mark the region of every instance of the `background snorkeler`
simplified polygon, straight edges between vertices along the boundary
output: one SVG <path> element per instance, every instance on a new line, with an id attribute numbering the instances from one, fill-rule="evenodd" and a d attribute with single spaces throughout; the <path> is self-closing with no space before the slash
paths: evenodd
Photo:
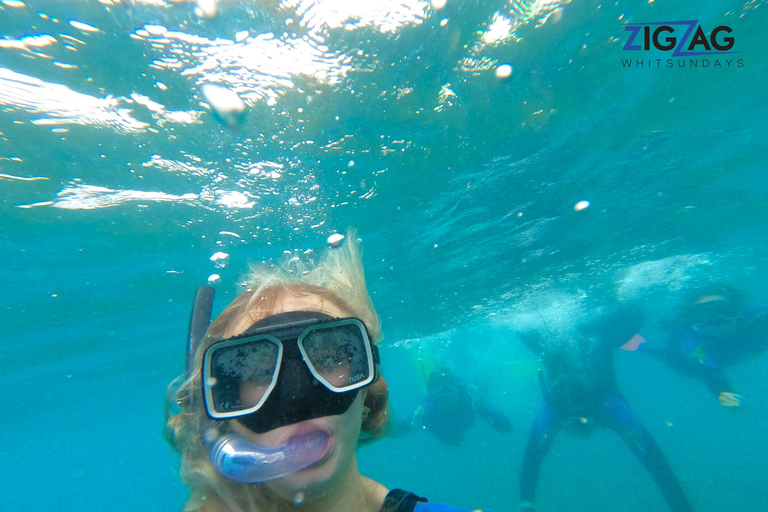
<path id="1" fill-rule="evenodd" d="M 660 322 L 665 336 L 664 343 L 658 347 L 646 342 L 638 348 L 640 353 L 648 353 L 663 361 L 679 373 L 701 380 L 712 395 L 718 398 L 720 404 L 726 407 L 737 407 L 742 405 L 743 399 L 729 380 L 724 370 L 727 367 L 759 354 L 768 349 L 768 305 L 747 304 L 741 292 L 727 284 L 709 284 L 694 288 L 686 294 L 674 318 Z"/>
<path id="2" fill-rule="evenodd" d="M 388 387 L 380 373 L 375 343 L 380 339 L 379 320 L 367 293 L 358 243 L 354 232 L 349 232 L 346 245 L 328 250 L 316 266 L 294 259 L 281 266 L 256 265 L 250 272 L 247 291 L 238 296 L 212 323 L 189 361 L 188 372 L 182 385 L 168 387 L 167 404 L 178 406 L 180 413 L 166 417 L 166 439 L 182 454 L 181 475 L 191 492 L 184 511 L 244 512 L 293 510 L 297 505 L 312 512 L 450 512 L 458 509 L 428 502 L 407 491 L 393 490 L 359 474 L 356 449 L 359 444 L 377 439 L 385 433 L 389 416 Z"/>
<path id="3" fill-rule="evenodd" d="M 539 377 L 544 400 L 530 430 L 520 473 L 520 512 L 536 511 L 536 490 L 541 467 L 559 432 L 565 428 L 572 432 L 589 434 L 597 424 L 614 430 L 651 475 L 671 512 L 693 512 L 692 508 L 680 484 L 660 448 L 626 402 L 618 388 L 613 359 L 613 352 L 632 338 L 642 326 L 644 318 L 639 308 L 628 305 L 611 304 L 596 320 L 572 326 L 565 332 L 551 332 L 546 323 L 530 328 L 518 328 L 516 333 L 529 349 L 541 358 L 542 366 Z"/>
<path id="4" fill-rule="evenodd" d="M 487 401 L 477 387 L 466 384 L 449 368 L 443 366 L 435 369 L 424 376 L 427 393 L 422 403 L 409 415 L 403 416 L 396 421 L 395 433 L 402 434 L 417 429 L 426 429 L 446 444 L 455 446 L 460 444 L 473 424 L 476 416 L 480 416 L 499 433 L 506 434 L 512 431 L 512 423 L 508 417 Z"/>

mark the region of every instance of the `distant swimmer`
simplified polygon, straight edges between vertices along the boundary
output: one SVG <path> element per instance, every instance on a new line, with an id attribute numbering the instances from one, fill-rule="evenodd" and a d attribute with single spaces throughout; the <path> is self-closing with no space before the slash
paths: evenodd
<path id="1" fill-rule="evenodd" d="M 634 337 L 642 325 L 643 316 L 639 309 L 625 306 L 615 308 L 594 322 L 577 327 L 567 335 L 552 335 L 547 329 L 516 332 L 524 343 L 541 358 L 543 365 L 539 375 L 544 402 L 531 428 L 520 473 L 520 512 L 535 510 L 537 482 L 542 462 L 561 429 L 567 428 L 573 432 L 588 434 L 597 424 L 616 431 L 654 479 L 670 510 L 674 512 L 692 512 L 692 508 L 664 455 L 630 408 L 618 390 L 613 361 L 613 351 Z"/>
<path id="2" fill-rule="evenodd" d="M 729 285 L 715 284 L 696 288 L 688 293 L 675 318 L 662 324 L 666 332 L 666 340 L 662 346 L 654 346 L 648 342 L 639 347 L 639 353 L 648 353 L 658 358 L 680 373 L 701 380 L 724 407 L 740 407 L 744 401 L 742 395 L 738 394 L 724 372 L 725 368 L 759 354 L 768 349 L 768 304 L 758 305 L 746 305 L 741 293 Z"/>
<path id="3" fill-rule="evenodd" d="M 403 433 L 415 429 L 426 429 L 443 442 L 450 445 L 459 445 L 474 422 L 476 416 L 483 418 L 492 428 L 501 433 L 509 433 L 512 429 L 512 423 L 509 418 L 488 402 L 477 388 L 463 383 L 449 368 L 437 368 L 429 373 L 426 379 L 427 394 L 422 402 L 411 415 L 401 418 L 396 422 L 395 433 Z"/>

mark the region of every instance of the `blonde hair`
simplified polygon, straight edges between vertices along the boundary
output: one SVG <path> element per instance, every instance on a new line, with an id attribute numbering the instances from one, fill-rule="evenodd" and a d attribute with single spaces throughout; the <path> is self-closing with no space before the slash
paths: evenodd
<path id="1" fill-rule="evenodd" d="M 271 315 L 282 298 L 308 296 L 318 297 L 350 315 L 361 319 L 367 327 L 372 341 L 377 344 L 381 338 L 380 323 L 366 288 L 359 241 L 354 230 L 348 230 L 345 244 L 339 247 L 327 249 L 318 263 L 297 256 L 291 257 L 279 265 L 260 264 L 252 265 L 246 281 L 248 289 L 233 300 L 211 324 L 195 355 L 194 370 L 184 383 L 179 378 L 170 385 L 166 393 L 166 423 L 164 429 L 165 438 L 182 457 L 180 475 L 190 490 L 190 497 L 183 510 L 192 512 L 202 510 L 206 500 L 217 502 L 228 511 L 244 512 L 276 510 L 280 504 L 261 485 L 236 483 L 218 474 L 208 460 L 208 450 L 202 439 L 205 429 L 226 429 L 226 422 L 214 422 L 207 417 L 202 400 L 201 369 L 203 352 L 214 342 L 242 333 L 256 322 Z M 363 420 L 360 444 L 378 439 L 386 433 L 389 416 L 388 389 L 385 380 L 381 378 L 369 387 L 364 404 L 367 415 Z M 180 411 L 172 416 L 169 411 L 174 407 Z"/>

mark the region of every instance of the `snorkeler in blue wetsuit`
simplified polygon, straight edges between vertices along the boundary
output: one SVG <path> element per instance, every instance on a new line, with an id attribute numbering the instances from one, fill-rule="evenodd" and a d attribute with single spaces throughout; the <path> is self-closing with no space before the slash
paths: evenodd
<path id="1" fill-rule="evenodd" d="M 568 428 L 575 432 L 588 433 L 598 424 L 616 431 L 653 477 L 670 509 L 674 512 L 689 512 L 693 510 L 671 468 L 656 443 L 634 414 L 618 390 L 613 362 L 613 352 L 636 334 L 643 323 L 642 312 L 625 306 L 605 315 L 598 321 L 579 327 L 569 337 L 543 336 L 540 331 L 518 332 L 519 336 L 530 349 L 541 357 L 543 365 L 539 375 L 544 401 L 531 429 L 525 451 L 520 476 L 520 511 L 535 510 L 536 489 L 541 463 L 561 429 Z"/>
<path id="2" fill-rule="evenodd" d="M 399 419 L 395 429 L 396 433 L 402 433 L 419 428 L 427 429 L 444 443 L 455 446 L 460 444 L 478 415 L 500 433 L 509 433 L 512 429 L 512 424 L 508 417 L 487 402 L 476 389 L 461 382 L 459 378 L 446 368 L 439 368 L 433 371 L 426 377 L 427 394 L 422 405 L 417 408 L 411 416 Z"/>
<path id="3" fill-rule="evenodd" d="M 682 374 L 700 379 L 724 407 L 737 407 L 742 404 L 742 396 L 737 393 L 724 372 L 724 368 L 754 356 L 768 349 L 768 307 L 746 307 L 739 291 L 727 285 L 710 285 L 696 289 L 689 293 L 678 316 L 665 324 L 667 339 L 663 348 L 642 344 L 640 352 L 647 352 L 660 359 Z"/>

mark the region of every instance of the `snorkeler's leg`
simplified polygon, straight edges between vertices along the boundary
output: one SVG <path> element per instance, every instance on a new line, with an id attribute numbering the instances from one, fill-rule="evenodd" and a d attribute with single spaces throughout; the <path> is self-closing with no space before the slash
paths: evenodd
<path id="1" fill-rule="evenodd" d="M 536 489 L 541 465 L 546 454 L 551 447 L 560 428 L 558 418 L 545 401 L 531 428 L 526 446 L 520 474 L 520 510 L 533 510 L 536 496 Z"/>
<path id="2" fill-rule="evenodd" d="M 604 419 L 607 425 L 617 432 L 648 471 L 654 479 L 671 511 L 676 512 L 693 512 L 693 508 L 688 501 L 679 482 L 673 472 L 668 462 L 655 441 L 639 421 L 624 399 L 617 395 L 609 395 L 604 402 Z"/>

